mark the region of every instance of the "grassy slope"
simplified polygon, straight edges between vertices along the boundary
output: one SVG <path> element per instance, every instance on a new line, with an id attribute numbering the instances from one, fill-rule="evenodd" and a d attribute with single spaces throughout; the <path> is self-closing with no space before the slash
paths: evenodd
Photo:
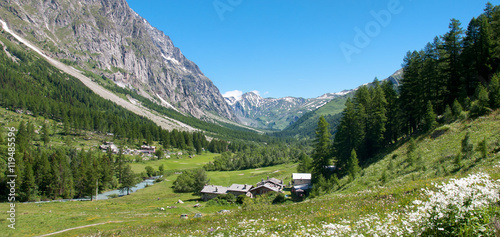
<path id="1" fill-rule="evenodd" d="M 345 103 L 349 97 L 343 96 L 334 99 L 318 109 L 307 113 L 301 117 L 298 121 L 292 124 L 286 128 L 282 131 L 276 133 L 282 135 L 302 138 L 303 137 L 313 138 L 315 129 L 320 116 L 326 116 L 327 120 L 331 126 L 331 131 L 335 131 L 337 120 L 341 117 L 337 116 L 342 112 L 345 107 Z"/>
<path id="2" fill-rule="evenodd" d="M 262 229 L 282 235 L 297 234 L 309 224 L 334 223 L 342 219 L 356 221 L 361 216 L 377 213 L 382 216 L 387 213 L 401 208 L 420 196 L 420 189 L 452 177 L 461 177 L 481 171 L 489 173 L 495 179 L 500 178 L 499 168 L 494 166 L 500 162 L 500 156 L 493 152 L 498 152 L 500 141 L 500 115 L 498 110 L 492 115 L 472 121 L 459 122 L 437 129 L 447 131 L 437 138 L 432 138 L 432 133 L 417 136 L 417 150 L 422 156 L 421 164 L 408 165 L 406 158 L 407 144 L 403 143 L 393 151 L 388 151 L 379 161 L 365 168 L 361 177 L 350 183 L 346 179 L 342 179 L 343 188 L 338 192 L 296 204 L 274 205 L 257 205 L 236 210 L 231 214 L 222 216 L 213 214 L 220 209 L 234 209 L 235 207 L 203 207 L 199 209 L 192 208 L 197 197 L 190 194 L 173 194 L 171 187 L 176 175 L 167 177 L 168 181 L 158 184 L 122 198 L 93 202 L 47 203 L 43 204 L 18 204 L 18 230 L 8 233 L 14 235 L 25 235 L 42 234 L 67 228 L 110 221 L 125 221 L 121 223 L 113 223 L 65 232 L 59 236 L 104 233 L 104 235 L 117 235 L 130 236 L 139 232 L 146 236 L 152 236 L 168 234 L 179 235 L 193 234 L 198 235 L 210 234 L 209 229 L 221 227 L 226 230 L 214 231 L 229 234 L 241 234 L 239 221 L 252 219 L 258 221 L 244 228 L 249 231 Z M 228 172 L 207 172 L 213 184 L 226 185 L 233 183 L 245 183 L 252 184 L 267 176 L 285 178 L 296 169 L 294 165 L 283 165 L 267 168 Z M 486 137 L 490 154 L 483 160 L 477 151 L 473 159 L 464 161 L 460 168 L 455 165 L 453 157 L 460 150 L 460 143 L 467 131 L 471 131 L 471 139 L 475 146 Z M 180 213 L 194 214 L 198 212 L 206 214 L 202 219 L 179 220 Z M 159 212 L 158 207 L 177 205 L 179 208 Z M 197 156 L 192 161 L 206 162 L 207 157 Z M 188 200 L 185 204 L 174 204 L 177 199 Z M 381 176 L 385 169 L 387 182 L 383 182 Z M 391 161 L 393 169 L 387 170 Z M 0 224 L 6 224 L 5 220 L 0 220 Z M 289 223 L 287 228 L 282 227 Z"/>
<path id="3" fill-rule="evenodd" d="M 93 233 L 99 231 L 109 231 L 113 233 L 127 227 L 140 229 L 144 225 L 154 224 L 158 225 L 167 220 L 171 223 L 182 224 L 178 219 L 180 214 L 190 214 L 191 218 L 195 213 L 202 213 L 209 216 L 222 209 L 234 209 L 236 206 L 222 207 L 208 207 L 204 205 L 200 208 L 193 207 L 199 197 L 188 193 L 173 193 L 172 187 L 177 175 L 167 176 L 165 181 L 124 197 L 94 202 L 82 201 L 60 203 L 58 202 L 37 204 L 33 203 L 23 203 L 17 204 L 17 230 L 13 231 L 9 230 L 5 234 L 9 236 L 26 236 L 46 234 L 69 228 L 111 221 L 123 221 L 119 223 L 112 223 L 65 232 L 55 236 L 63 236 Z M 254 184 L 267 176 L 289 180 L 292 172 L 296 169 L 296 165 L 290 164 L 271 167 L 229 172 L 207 172 L 210 182 L 217 185 L 228 185 L 235 183 L 256 185 Z M 165 160 L 159 161 L 166 164 L 166 170 L 191 168 L 196 167 L 206 162 L 215 155 L 209 154 L 204 154 L 191 159 L 187 158 Z M 131 165 L 140 172 L 144 170 L 137 167 L 144 165 L 150 165 L 156 169 L 157 161 L 147 161 L 143 163 L 135 163 Z M 160 207 L 168 208 L 166 206 L 175 206 L 179 208 L 160 211 Z M 6 219 L 0 219 L 0 225 L 7 225 Z M 5 210 L 8 204 L 3 202 L 0 207 Z M 185 204 L 176 204 L 177 200 L 183 200 Z M 175 165 L 177 160 L 179 164 Z M 136 235 L 130 233 L 128 235 Z"/>
<path id="4" fill-rule="evenodd" d="M 164 220 L 159 223 L 126 227 L 122 225 L 121 234 L 130 235 L 140 229 L 144 235 L 155 235 L 168 233 L 175 235 L 184 235 L 188 234 L 203 235 L 218 233 L 237 235 L 264 229 L 263 236 L 270 232 L 280 235 L 297 235 L 310 224 L 319 226 L 323 223 L 338 223 L 342 219 L 357 221 L 361 216 L 377 214 L 383 216 L 389 213 L 409 204 L 414 200 L 421 197 L 421 189 L 451 178 L 462 177 L 472 173 L 483 172 L 489 173 L 495 179 L 500 179 L 500 174 L 498 166 L 500 159 L 498 152 L 500 145 L 500 115 L 498 111 L 489 116 L 472 121 L 461 121 L 437 130 L 447 130 L 444 134 L 436 138 L 432 138 L 432 133 L 417 136 L 417 151 L 421 154 L 422 162 L 409 165 L 406 160 L 407 143 L 404 143 L 392 151 L 388 151 L 379 161 L 365 168 L 361 177 L 352 182 L 348 183 L 346 179 L 341 180 L 343 187 L 340 191 L 297 204 L 275 205 L 264 205 L 245 208 L 227 216 L 213 216 L 197 220 L 192 220 L 181 222 L 174 220 Z M 487 158 L 481 158 L 479 152 L 475 152 L 474 158 L 463 161 L 462 166 L 458 167 L 454 162 L 453 156 L 457 154 L 460 149 L 460 144 L 467 131 L 471 131 L 471 138 L 475 148 L 482 139 L 487 139 L 489 153 Z M 242 228 L 242 220 L 257 220 Z M 384 183 L 381 176 L 385 169 L 388 181 Z M 387 170 L 392 159 L 393 169 Z M 209 228 L 215 228 L 223 228 L 212 232 Z M 104 232 L 108 234 L 113 232 Z"/>

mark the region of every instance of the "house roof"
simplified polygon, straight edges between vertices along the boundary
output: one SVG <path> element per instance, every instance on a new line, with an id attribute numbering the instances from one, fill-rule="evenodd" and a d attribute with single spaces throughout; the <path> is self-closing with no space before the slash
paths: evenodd
<path id="1" fill-rule="evenodd" d="M 225 194 L 227 192 L 228 188 L 223 186 L 209 185 L 205 185 L 201 192 L 201 193 L 214 194 Z"/>
<path id="2" fill-rule="evenodd" d="M 303 184 L 299 185 L 294 185 L 293 188 L 295 190 L 308 190 L 312 189 L 312 185 L 310 184 Z"/>
<path id="3" fill-rule="evenodd" d="M 267 183 L 272 183 L 270 184 L 278 185 L 282 187 L 284 186 L 283 183 L 283 181 L 275 178 L 269 178 L 266 180 L 264 180 L 258 183 L 257 182 L 257 186 L 261 186 Z"/>
<path id="4" fill-rule="evenodd" d="M 232 184 L 231 186 L 227 188 L 227 191 L 240 192 L 246 192 L 250 191 L 253 187 L 252 185 L 242 184 Z"/>
<path id="5" fill-rule="evenodd" d="M 261 188 L 266 188 L 276 192 L 279 192 L 281 189 L 280 185 L 278 185 L 271 183 L 268 182 L 261 185 L 258 185 L 258 186 L 251 189 L 250 192 Z"/>
<path id="6" fill-rule="evenodd" d="M 310 180 L 311 178 L 311 173 L 293 173 L 292 175 L 292 179 L 295 180 Z"/>

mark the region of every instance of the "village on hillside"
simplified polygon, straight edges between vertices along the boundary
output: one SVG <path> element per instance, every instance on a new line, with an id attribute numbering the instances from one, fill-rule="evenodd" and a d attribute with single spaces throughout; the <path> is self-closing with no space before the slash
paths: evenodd
<path id="1" fill-rule="evenodd" d="M 273 192 L 279 193 L 283 193 L 283 190 L 286 186 L 282 180 L 267 177 L 267 179 L 263 179 L 255 185 L 241 184 L 233 184 L 229 187 L 214 185 L 205 185 L 201 192 L 201 198 L 203 201 L 207 201 L 217 197 L 220 195 L 231 194 L 236 197 L 243 195 L 251 198 Z M 303 200 L 309 193 L 312 188 L 311 177 L 311 173 L 292 173 L 292 181 L 290 185 L 292 196 Z"/>

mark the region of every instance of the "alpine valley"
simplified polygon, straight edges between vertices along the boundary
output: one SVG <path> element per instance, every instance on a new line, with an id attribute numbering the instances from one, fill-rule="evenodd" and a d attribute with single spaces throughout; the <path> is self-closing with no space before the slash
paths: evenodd
<path id="1" fill-rule="evenodd" d="M 201 71 L 195 63 L 187 59 L 173 43 L 167 35 L 152 26 L 130 8 L 125 0 L 110 1 L 102 0 L 68 1 L 46 1 L 13 0 L 0 2 L 0 16 L 14 32 L 38 46 L 46 55 L 78 70 L 93 81 L 115 93 L 119 92 L 134 104 L 138 102 L 129 95 L 135 93 L 159 105 L 205 121 L 214 122 L 237 123 L 254 128 L 268 130 L 282 130 L 296 122 L 303 115 L 320 108 L 332 101 L 336 110 L 327 110 L 324 114 L 336 115 L 342 111 L 345 96 L 349 96 L 354 90 L 347 90 L 335 93 L 328 93 L 318 97 L 309 99 L 289 97 L 281 98 L 263 98 L 252 92 L 246 93 L 239 98 L 223 98 L 219 90 Z M 395 75 L 396 80 L 401 78 Z"/>
<path id="2" fill-rule="evenodd" d="M 311 98 L 307 99 L 294 97 L 274 98 L 264 98 L 254 92 L 250 92 L 244 93 L 240 98 L 230 97 L 226 97 L 225 100 L 232 108 L 237 118 L 245 125 L 257 128 L 273 130 L 283 130 L 297 122 L 303 115 L 308 115 L 305 117 L 312 117 L 312 120 L 317 121 L 321 115 L 325 116 L 329 115 L 333 116 L 342 112 L 347 97 L 351 97 L 357 89 L 346 90 L 334 93 L 328 93 L 315 98 Z M 402 79 L 402 70 L 399 70 L 392 75 L 382 81 L 388 80 L 397 87 Z M 370 82 L 364 85 L 371 85 Z M 318 116 L 310 116 L 314 114 Z"/>
<path id="3" fill-rule="evenodd" d="M 247 92 L 238 97 L 224 97 L 212 81 L 174 45 L 171 39 L 130 8 L 126 0 L 0 0 L 0 210 L 0 236 L 500 236 L 500 7 L 487 2 L 483 13 L 472 19 L 465 30 L 457 19 L 452 19 L 447 32 L 418 49 L 396 57 L 403 58 L 401 68 L 385 79 L 367 78 L 365 84 L 339 92 L 327 93 L 314 98 L 264 98 L 256 92 Z M 343 24 L 332 17 L 325 1 L 317 1 L 306 8 L 327 10 L 325 16 L 310 10 L 322 20 L 316 27 L 301 21 L 306 28 L 320 29 L 316 34 L 307 34 L 286 20 L 280 23 L 297 32 L 293 37 L 275 37 L 274 31 L 262 31 L 262 44 L 276 39 L 294 56 L 301 50 L 312 57 L 290 57 L 263 49 L 277 57 L 266 64 L 274 68 L 285 58 L 308 70 L 307 61 L 322 69 L 332 65 L 316 55 L 313 44 L 297 43 L 303 39 L 324 40 L 325 24 Z M 174 1 L 170 12 L 200 20 L 184 11 L 209 9 L 222 20 L 217 25 L 234 29 L 234 23 L 222 19 L 234 11 L 254 25 L 255 14 L 242 5 L 254 3 L 249 1 L 214 1 Z M 384 34 L 370 44 L 370 50 L 377 50 L 376 58 L 385 63 L 380 54 L 391 51 L 375 43 L 401 36 L 402 18 L 421 22 L 422 15 L 405 13 L 397 16 L 398 21 L 383 29 Z M 296 0 L 276 5 L 266 0 L 265 10 L 308 13 Z M 398 1 L 389 1 L 388 9 L 370 13 L 375 18 L 391 19 Z M 249 75 L 214 59 L 223 55 L 203 54 L 226 71 L 234 69 L 244 76 Z M 446 26 L 438 17 L 428 14 L 425 21 Z M 266 71 L 243 63 L 243 67 L 263 76 Z M 359 10 L 366 6 L 344 0 L 343 5 Z M 242 38 L 242 31 L 254 32 L 237 24 L 239 31 L 231 32 Z M 366 23 L 366 30 L 373 30 L 379 20 Z M 473 5 L 463 0 L 456 8 Z M 435 3 L 417 2 L 423 6 L 434 7 Z M 355 10 L 341 13 L 358 17 Z M 368 69 L 366 65 L 354 62 L 357 68 Z M 275 70 L 281 78 L 287 70 Z M 192 27 L 181 26 L 182 30 L 193 31 Z M 213 47 L 219 53 L 227 48 Z M 401 44 L 411 43 L 409 36 Z M 352 70 L 343 67 L 350 77 Z M 255 54 L 262 59 L 269 55 Z"/>

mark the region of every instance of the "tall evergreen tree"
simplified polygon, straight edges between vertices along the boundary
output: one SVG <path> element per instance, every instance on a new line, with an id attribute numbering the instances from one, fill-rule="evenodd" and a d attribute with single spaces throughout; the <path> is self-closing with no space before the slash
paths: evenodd
<path id="1" fill-rule="evenodd" d="M 398 140 L 400 128 L 399 125 L 400 124 L 399 111 L 398 96 L 396 91 L 392 82 L 387 80 L 382 83 L 382 88 L 387 102 L 386 111 L 387 121 L 385 126 L 386 130 L 384 135 L 384 139 L 386 144 L 391 144 Z"/>
<path id="2" fill-rule="evenodd" d="M 500 108 L 500 73 L 496 73 L 492 78 L 491 82 L 489 86 L 489 93 L 490 105 L 492 109 L 496 109 Z"/>
<path id="3" fill-rule="evenodd" d="M 33 171 L 32 167 L 31 162 L 26 162 L 25 165 L 23 174 L 22 178 L 23 180 L 22 184 L 20 188 L 20 191 L 22 195 L 22 200 L 27 201 L 33 201 L 35 197 L 37 194 L 37 188 Z M 27 153 L 25 153 L 26 157 Z"/>
<path id="4" fill-rule="evenodd" d="M 302 152 L 299 157 L 299 164 L 297 168 L 297 172 L 302 173 L 310 173 L 312 169 L 312 160 L 308 155 L 303 152 Z"/>
<path id="5" fill-rule="evenodd" d="M 124 166 L 123 175 L 121 186 L 122 189 L 127 190 L 127 195 L 131 194 L 130 193 L 130 189 L 135 186 L 135 177 L 130 165 L 128 164 L 127 164 Z"/>
<path id="6" fill-rule="evenodd" d="M 328 177 L 328 172 L 326 167 L 330 165 L 330 160 L 332 159 L 331 144 L 331 134 L 329 130 L 329 125 L 325 118 L 322 115 L 319 120 L 317 129 L 316 130 L 316 138 L 314 147 L 313 158 L 313 173 L 315 176 L 319 175 L 323 175 L 324 177 Z"/>
<path id="7" fill-rule="evenodd" d="M 45 146 L 47 146 L 49 144 L 50 140 L 50 134 L 48 126 L 49 126 L 47 122 L 44 122 L 42 126 L 42 141 L 43 141 Z"/>
<path id="8" fill-rule="evenodd" d="M 347 166 L 347 170 L 350 178 L 353 180 L 357 178 L 361 170 L 357 156 L 356 151 L 353 149 L 351 152 L 351 153 Z"/>
<path id="9" fill-rule="evenodd" d="M 350 152 L 353 149 L 358 149 L 364 139 L 365 133 L 364 127 L 360 118 L 364 116 L 358 116 L 358 112 L 355 107 L 354 103 L 348 98 L 345 105 L 346 106 L 342 114 L 343 115 L 341 119 L 337 128 L 337 132 L 335 136 L 334 145 L 335 154 L 338 161 L 336 166 L 342 170 L 346 170 L 346 165 L 350 156 Z"/>
<path id="10" fill-rule="evenodd" d="M 442 37 L 444 42 L 443 46 L 444 46 L 445 55 L 444 60 L 446 62 L 445 73 L 444 75 L 447 82 L 448 96 L 447 104 L 451 104 L 456 98 L 460 98 L 462 82 L 460 75 L 461 67 L 462 67 L 461 63 L 460 56 L 462 50 L 463 42 L 463 30 L 461 27 L 461 23 L 456 19 L 452 19 L 449 25 L 449 32 Z"/>
<path id="11" fill-rule="evenodd" d="M 434 112 L 434 110 L 431 102 L 429 100 L 427 103 L 427 110 L 424 119 L 424 128 L 423 126 L 424 131 L 429 131 L 435 127 L 437 124 L 437 120 L 436 122 L 437 116 Z"/>
<path id="12" fill-rule="evenodd" d="M 366 134 L 365 139 L 367 156 L 366 158 L 370 157 L 377 153 L 382 147 L 384 144 L 384 136 L 386 129 L 386 125 L 387 119 L 386 112 L 387 102 L 383 90 L 380 85 L 378 81 L 374 81 L 374 87 L 370 88 L 371 105 L 366 105 L 372 108 L 371 110 L 367 117 L 368 117 L 368 125 L 366 128 Z"/>

